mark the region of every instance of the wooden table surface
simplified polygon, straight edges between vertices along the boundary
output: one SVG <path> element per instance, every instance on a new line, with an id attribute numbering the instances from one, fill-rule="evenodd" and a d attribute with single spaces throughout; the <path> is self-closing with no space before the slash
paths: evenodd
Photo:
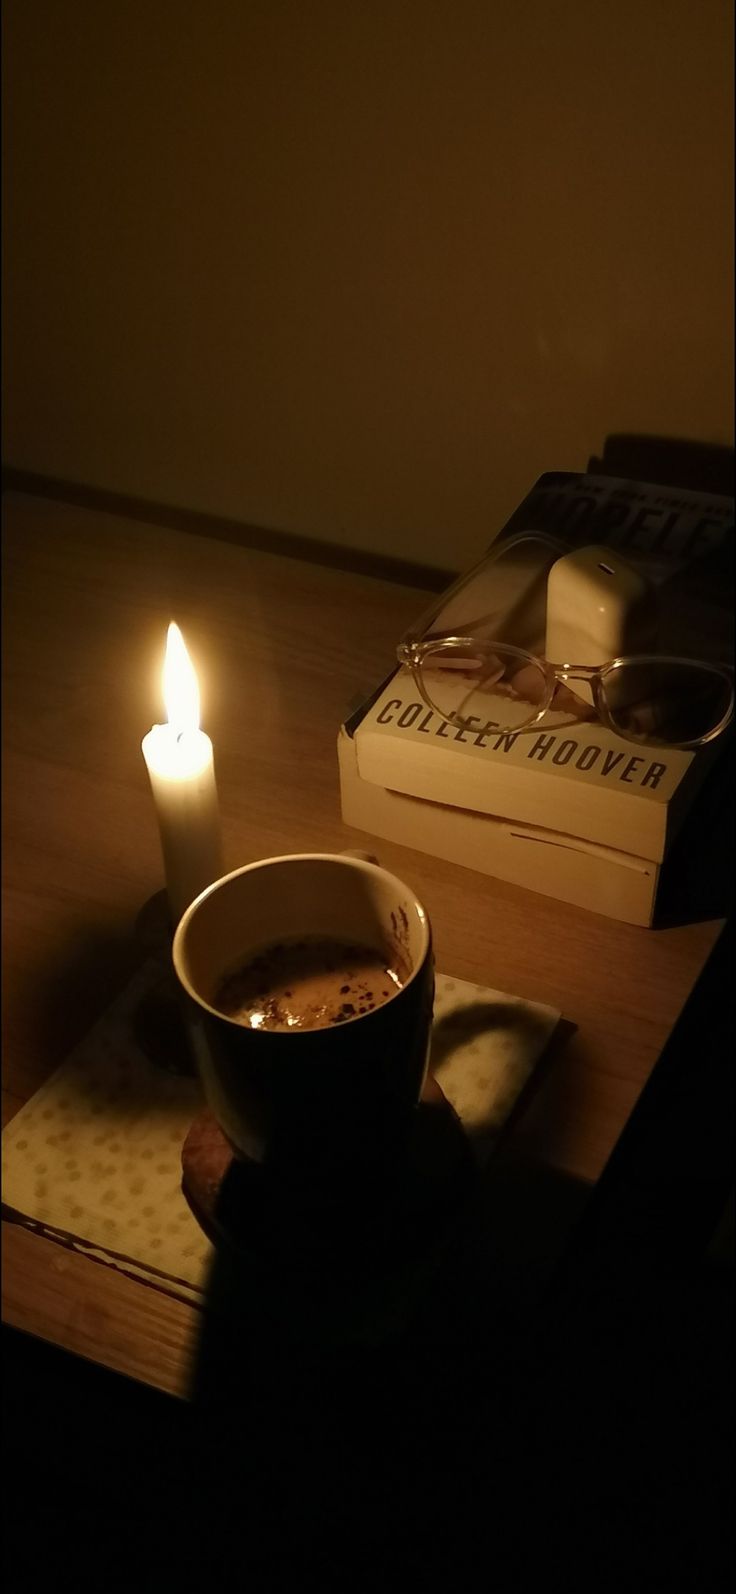
<path id="1" fill-rule="evenodd" d="M 125 984 L 142 956 L 136 922 L 142 906 L 163 885 L 158 833 L 140 742 L 154 720 L 161 718 L 160 671 L 166 625 L 176 617 L 200 674 L 203 725 L 214 741 L 227 867 L 278 853 L 371 845 L 340 820 L 336 733 L 351 701 L 390 668 L 395 640 L 426 603 L 426 593 L 386 581 L 26 495 L 9 494 L 4 504 L 4 1124 L 50 1074 Z M 431 912 L 439 970 L 556 1006 L 573 1027 L 540 1076 L 505 1153 L 588 1185 L 598 1178 L 720 930 L 720 919 L 652 931 L 629 927 L 381 840 L 379 858 L 415 888 Z M 184 1393 L 198 1327 L 198 1311 L 13 1224 L 4 1223 L 3 1320 L 162 1389 Z"/>

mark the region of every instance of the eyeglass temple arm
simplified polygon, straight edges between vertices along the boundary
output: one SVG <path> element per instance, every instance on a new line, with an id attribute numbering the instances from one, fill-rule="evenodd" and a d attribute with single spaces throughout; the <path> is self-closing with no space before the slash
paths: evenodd
<path id="1" fill-rule="evenodd" d="M 571 545 L 545 532 L 530 529 L 493 542 L 483 557 L 467 572 L 459 577 L 440 596 L 438 600 L 423 611 L 419 618 L 403 635 L 399 646 L 424 639 L 428 626 L 447 606 L 453 597 L 472 582 L 480 572 L 484 571 L 515 548 L 530 542 L 537 544 L 560 556 L 570 551 Z M 485 616 L 473 624 L 480 625 L 493 616 Z M 467 623 L 462 628 L 467 630 Z"/>
<path id="2" fill-rule="evenodd" d="M 464 622 L 461 629 L 450 629 L 433 632 L 419 632 L 414 628 L 404 634 L 396 648 L 397 655 L 402 662 L 411 663 L 414 656 L 438 644 L 452 642 L 465 645 L 472 645 L 478 648 L 487 646 L 492 649 L 493 644 L 479 642 L 475 630 L 486 624 L 494 617 L 487 615 L 469 622 Z"/>

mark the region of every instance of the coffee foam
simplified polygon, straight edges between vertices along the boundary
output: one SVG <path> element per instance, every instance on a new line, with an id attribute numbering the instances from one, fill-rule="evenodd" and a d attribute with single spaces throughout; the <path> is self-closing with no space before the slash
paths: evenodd
<path id="1" fill-rule="evenodd" d="M 264 948 L 220 981 L 213 1004 L 218 1010 L 245 1027 L 278 1031 L 311 1030 L 334 1026 L 364 1015 L 382 1005 L 401 989 L 409 973 L 397 956 L 359 943 L 318 936 L 280 941 Z"/>

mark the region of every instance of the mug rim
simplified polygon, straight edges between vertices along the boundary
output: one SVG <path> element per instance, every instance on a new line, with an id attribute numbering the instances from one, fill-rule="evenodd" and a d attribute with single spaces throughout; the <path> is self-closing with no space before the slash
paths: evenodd
<path id="1" fill-rule="evenodd" d="M 194 988 L 181 966 L 181 948 L 191 922 L 202 903 L 235 878 L 280 863 L 324 861 L 348 866 L 370 875 L 379 875 L 392 881 L 412 898 L 422 933 L 422 950 L 408 978 L 391 996 L 370 1014 L 356 1014 L 342 1022 L 338 1028 L 342 1032 L 352 1024 L 375 1016 L 393 1003 L 417 978 L 431 952 L 432 941 L 429 917 L 419 897 L 401 878 L 380 864 L 345 853 L 319 852 L 301 852 L 276 855 L 254 861 L 231 870 L 206 886 L 192 901 L 181 916 L 175 929 L 172 946 L 172 958 L 176 975 L 186 993 L 201 1009 L 236 1030 L 245 1028 L 236 1019 L 210 1004 Z M 281 1038 L 285 1035 L 313 1037 L 320 1029 L 289 1030 L 248 1029 L 249 1034 Z"/>

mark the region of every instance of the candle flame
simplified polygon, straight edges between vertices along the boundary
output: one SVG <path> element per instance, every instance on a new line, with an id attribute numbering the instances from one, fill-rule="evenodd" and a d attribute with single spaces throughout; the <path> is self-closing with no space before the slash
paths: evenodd
<path id="1" fill-rule="evenodd" d="M 165 659 L 163 669 L 163 695 L 168 721 L 178 734 L 198 730 L 200 721 L 200 699 L 197 678 L 179 627 L 172 621 L 168 629 Z"/>

